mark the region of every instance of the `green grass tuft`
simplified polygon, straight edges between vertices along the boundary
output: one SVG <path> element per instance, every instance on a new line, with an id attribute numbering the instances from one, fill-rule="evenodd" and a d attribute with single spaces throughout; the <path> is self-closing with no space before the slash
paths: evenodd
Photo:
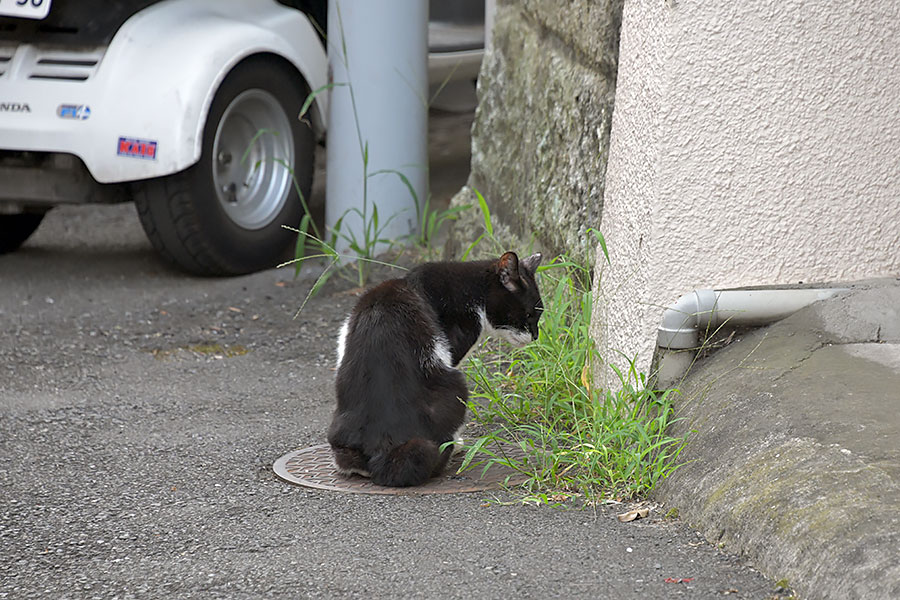
<path id="1" fill-rule="evenodd" d="M 497 352 L 500 342 L 488 341 L 479 358 L 470 358 L 466 371 L 474 387 L 468 405 L 476 423 L 487 432 L 465 446 L 464 466 L 487 468 L 496 462 L 528 475 L 525 501 L 545 502 L 579 496 L 591 503 L 608 499 L 630 499 L 648 494 L 658 482 L 674 471 L 686 438 L 667 435 L 667 427 L 674 421 L 673 390 L 656 391 L 645 388 L 646 379 L 631 362 L 625 370 L 614 369 L 619 377 L 619 389 L 600 389 L 593 384 L 593 369 L 603 363 L 588 332 L 592 307 L 589 270 L 562 257 L 541 268 L 544 303 L 539 339 L 525 347 Z M 511 445 L 524 451 L 525 457 L 504 451 Z"/>

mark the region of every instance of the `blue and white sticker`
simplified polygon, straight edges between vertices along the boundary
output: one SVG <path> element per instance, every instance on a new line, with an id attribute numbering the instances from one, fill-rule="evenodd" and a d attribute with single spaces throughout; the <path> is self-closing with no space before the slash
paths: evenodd
<path id="1" fill-rule="evenodd" d="M 61 104 L 57 109 L 57 114 L 60 118 L 76 120 L 86 120 L 90 117 L 91 111 L 90 107 L 87 105 Z"/>

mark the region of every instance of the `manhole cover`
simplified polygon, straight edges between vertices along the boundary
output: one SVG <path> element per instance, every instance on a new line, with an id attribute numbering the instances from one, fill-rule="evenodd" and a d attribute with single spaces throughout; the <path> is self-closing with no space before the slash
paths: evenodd
<path id="1" fill-rule="evenodd" d="M 516 485 L 524 482 L 527 477 L 512 469 L 499 465 L 492 465 L 482 477 L 483 466 L 477 466 L 461 474 L 455 474 L 462 461 L 463 453 L 459 453 L 451 459 L 442 476 L 432 479 L 422 486 L 400 488 L 375 485 L 369 479 L 356 475 L 344 476 L 337 473 L 329 444 L 324 444 L 290 452 L 274 462 L 274 473 L 287 482 L 313 488 L 355 493 L 404 495 L 461 493 L 500 488 L 503 484 Z M 516 448 L 506 452 L 520 458 L 524 455 Z"/>

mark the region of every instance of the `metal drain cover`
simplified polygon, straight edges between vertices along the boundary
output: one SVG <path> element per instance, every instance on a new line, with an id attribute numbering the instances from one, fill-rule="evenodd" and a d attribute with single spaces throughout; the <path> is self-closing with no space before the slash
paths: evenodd
<path id="1" fill-rule="evenodd" d="M 330 446 L 325 444 L 290 452 L 275 461 L 273 468 L 276 475 L 287 482 L 313 488 L 354 493 L 400 495 L 441 494 L 473 492 L 499 488 L 503 485 L 516 485 L 524 482 L 528 477 L 512 469 L 499 465 L 492 465 L 482 478 L 482 466 L 475 467 L 461 474 L 455 474 L 462 462 L 463 454 L 459 453 L 452 458 L 441 477 L 433 478 L 421 486 L 409 487 L 387 487 L 374 484 L 368 479 L 357 475 L 345 476 L 337 473 Z M 521 458 L 522 452 L 516 452 Z"/>

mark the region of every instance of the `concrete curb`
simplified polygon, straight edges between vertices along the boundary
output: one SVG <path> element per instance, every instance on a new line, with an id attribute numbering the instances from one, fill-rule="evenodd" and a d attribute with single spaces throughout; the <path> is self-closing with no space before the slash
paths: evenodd
<path id="1" fill-rule="evenodd" d="M 687 463 L 660 486 L 656 495 L 667 504 L 678 507 L 682 516 L 714 543 L 746 556 L 773 579 L 785 579 L 806 598 L 900 598 L 900 331 L 900 283 L 895 279 L 864 284 L 846 295 L 815 304 L 774 325 L 754 331 L 699 363 L 685 379 L 678 431 L 695 430 L 681 458 Z"/>

